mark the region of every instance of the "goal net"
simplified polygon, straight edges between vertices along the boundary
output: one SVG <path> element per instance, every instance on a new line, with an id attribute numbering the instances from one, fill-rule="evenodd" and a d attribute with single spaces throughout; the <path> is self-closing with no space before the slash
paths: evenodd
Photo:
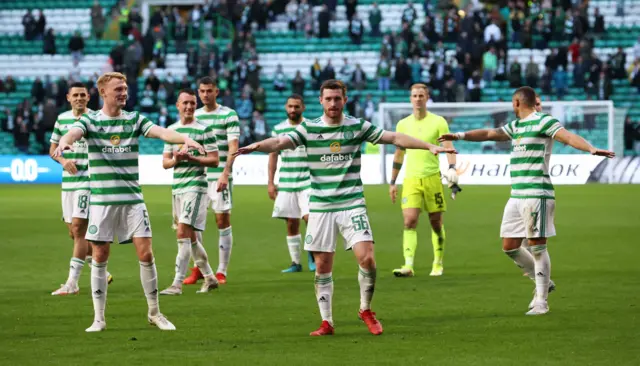
<path id="1" fill-rule="evenodd" d="M 615 151 L 618 157 L 623 155 L 624 110 L 614 108 L 613 101 L 543 101 L 543 112 L 550 114 L 559 120 L 565 128 L 580 135 L 595 146 Z M 464 176 L 468 184 L 509 184 L 508 159 L 511 142 L 479 142 L 456 141 L 455 146 L 461 156 L 468 166 L 458 166 L 459 171 L 473 169 Z M 433 103 L 428 106 L 429 111 L 445 118 L 452 132 L 465 131 L 476 129 L 501 127 L 515 118 L 512 104 L 508 102 L 482 102 L 478 103 Z M 552 151 L 552 182 L 562 184 L 581 184 L 588 181 L 615 182 L 614 169 L 607 168 L 607 163 L 602 158 L 593 157 L 556 141 Z M 387 130 L 395 131 L 396 123 L 412 113 L 412 106 L 408 103 L 381 103 L 379 106 L 377 124 Z M 390 179 L 392 156 L 396 148 L 390 144 L 380 148 L 380 172 L 385 183 Z M 442 168 L 446 167 L 446 155 L 440 156 Z M 592 177 L 594 170 L 598 175 L 597 180 Z M 471 172 L 476 175 L 472 179 Z M 579 174 L 577 168 L 582 170 Z"/>

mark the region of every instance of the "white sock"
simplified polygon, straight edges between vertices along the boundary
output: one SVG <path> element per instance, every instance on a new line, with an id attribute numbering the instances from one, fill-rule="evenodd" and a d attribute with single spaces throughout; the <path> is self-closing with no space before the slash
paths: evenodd
<path id="1" fill-rule="evenodd" d="M 69 275 L 67 280 L 67 284 L 70 284 L 76 287 L 78 286 L 78 281 L 84 266 L 84 261 L 78 258 L 72 257 L 70 263 Z"/>
<path id="2" fill-rule="evenodd" d="M 289 251 L 292 261 L 296 264 L 300 264 L 301 259 L 300 256 L 301 235 L 299 233 L 298 235 L 292 236 L 287 236 L 287 242 Z"/>
<path id="3" fill-rule="evenodd" d="M 105 321 L 105 312 L 107 296 L 107 262 L 100 263 L 98 262 L 94 262 L 91 268 L 91 282 L 92 296 L 94 308 L 94 321 Z"/>
<path id="4" fill-rule="evenodd" d="M 190 252 L 191 248 L 191 238 L 187 238 L 183 239 L 177 239 L 178 248 L 178 252 L 176 258 L 175 276 L 172 286 L 182 287 L 183 282 L 186 276 L 187 271 L 189 266 Z"/>
<path id="5" fill-rule="evenodd" d="M 218 268 L 216 272 L 224 274 L 226 276 L 232 249 L 233 238 L 232 233 L 232 227 L 231 226 L 219 230 L 219 264 Z"/>
<path id="6" fill-rule="evenodd" d="M 333 326 L 332 311 L 332 298 L 334 287 L 332 277 L 332 272 L 322 274 L 316 273 L 315 278 L 315 288 L 316 296 L 320 311 L 321 315 L 323 321 L 327 321 Z"/>
<path id="7" fill-rule="evenodd" d="M 149 311 L 148 309 L 148 314 L 152 316 L 159 313 L 158 291 L 157 280 L 157 273 L 155 264 L 153 260 L 150 262 L 144 262 L 140 261 L 140 275 L 142 286 L 147 300 Z"/>
<path id="8" fill-rule="evenodd" d="M 358 281 L 360 286 L 360 290 L 361 300 L 360 310 L 369 310 L 372 299 L 374 293 L 376 278 L 376 270 L 375 268 L 368 270 L 360 266 L 358 276 Z"/>
<path id="9" fill-rule="evenodd" d="M 551 266 L 549 254 L 547 250 L 547 244 L 543 245 L 539 245 L 531 246 L 531 250 L 534 258 L 535 268 L 536 298 L 537 296 L 538 301 L 545 301 L 547 300 L 550 277 L 550 268 Z"/>
<path id="10" fill-rule="evenodd" d="M 85 264 L 89 266 L 93 265 L 92 264 L 92 257 L 91 255 L 87 255 L 85 258 Z"/>
<path id="11" fill-rule="evenodd" d="M 534 256 L 526 249 L 520 246 L 519 248 L 511 250 L 504 251 L 504 253 L 510 257 L 518 267 L 522 269 L 523 273 L 527 275 L 530 279 L 535 281 Z"/>
<path id="12" fill-rule="evenodd" d="M 212 269 L 208 261 L 208 256 L 204 247 L 203 247 L 202 243 L 197 241 L 196 243 L 190 243 L 191 257 L 194 258 L 194 262 L 199 269 L 203 276 L 208 277 L 213 275 Z"/>

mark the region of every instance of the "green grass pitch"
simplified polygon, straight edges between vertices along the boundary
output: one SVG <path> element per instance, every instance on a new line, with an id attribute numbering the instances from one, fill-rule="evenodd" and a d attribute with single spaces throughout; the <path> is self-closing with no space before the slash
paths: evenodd
<path id="1" fill-rule="evenodd" d="M 289 263 L 284 223 L 270 218 L 272 206 L 264 187 L 237 186 L 234 192 L 233 230 L 234 244 L 228 283 L 213 294 L 196 295 L 196 287 L 188 286 L 181 297 L 161 297 L 161 309 L 177 327 L 177 332 L 162 332 L 146 324 L 146 304 L 139 280 L 139 268 L 132 245 L 113 246 L 108 268 L 116 278 L 108 291 L 107 332 L 87 335 L 83 330 L 91 324 L 93 313 L 88 269 L 82 273 L 79 296 L 55 298 L 49 294 L 66 280 L 72 244 L 60 219 L 59 186 L 3 186 L 0 190 L 0 281 L 0 364 L 7 365 L 125 365 L 144 364 L 181 365 L 188 364 L 219 365 L 360 365 L 364 364 L 419 365 L 640 365 L 640 235 L 640 186 L 589 185 L 557 187 L 556 229 L 559 235 L 551 240 L 552 276 L 559 289 L 550 295 L 551 313 L 542 317 L 524 316 L 534 286 L 501 251 L 499 232 L 502 211 L 509 194 L 509 187 L 466 186 L 444 217 L 448 236 L 444 277 L 429 278 L 432 250 L 427 220 L 420 222 L 416 278 L 395 279 L 390 272 L 402 263 L 402 220 L 399 207 L 390 204 L 385 186 L 369 186 L 365 188 L 374 235 L 379 274 L 373 304 L 386 333 L 374 338 L 357 318 L 359 299 L 356 262 L 350 252 L 338 251 L 335 269 L 334 319 L 337 333 L 334 337 L 312 338 L 307 334 L 319 326 L 320 320 L 314 294 L 312 273 L 280 274 Z M 170 229 L 170 187 L 143 187 L 152 222 L 154 248 L 161 289 L 170 284 L 173 276 L 176 248 L 174 232 Z M 204 242 L 214 267 L 217 263 L 217 233 L 211 214 Z"/>

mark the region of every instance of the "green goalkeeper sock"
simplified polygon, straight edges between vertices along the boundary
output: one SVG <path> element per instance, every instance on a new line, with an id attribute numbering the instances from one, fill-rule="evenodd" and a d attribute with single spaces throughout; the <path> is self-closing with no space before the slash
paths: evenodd
<path id="1" fill-rule="evenodd" d="M 403 250 L 405 261 L 405 266 L 413 268 L 414 258 L 417 246 L 417 231 L 414 229 L 405 229 L 403 233 Z"/>
<path id="2" fill-rule="evenodd" d="M 445 237 L 445 231 L 444 226 L 441 226 L 440 232 L 439 234 L 432 230 L 432 242 L 434 253 L 434 264 L 438 264 L 442 265 L 444 253 Z"/>

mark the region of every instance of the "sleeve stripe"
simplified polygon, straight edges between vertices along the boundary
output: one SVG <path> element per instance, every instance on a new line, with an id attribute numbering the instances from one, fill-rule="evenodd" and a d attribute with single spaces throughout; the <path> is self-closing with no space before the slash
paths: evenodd
<path id="1" fill-rule="evenodd" d="M 384 130 L 380 129 L 377 132 L 377 133 L 373 138 L 369 140 L 371 143 L 376 144 L 381 138 L 384 132 Z"/>
<path id="2" fill-rule="evenodd" d="M 508 125 L 506 125 L 502 127 L 502 129 L 509 137 L 513 137 L 513 135 L 508 127 Z"/>

